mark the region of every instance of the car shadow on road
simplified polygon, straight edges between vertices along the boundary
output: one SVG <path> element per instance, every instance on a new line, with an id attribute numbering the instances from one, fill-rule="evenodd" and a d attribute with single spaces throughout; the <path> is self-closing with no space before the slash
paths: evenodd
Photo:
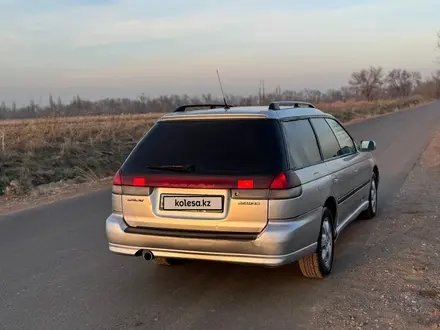
<path id="1" fill-rule="evenodd" d="M 313 287 L 322 282 L 306 278 L 302 275 L 297 263 L 274 268 L 249 265 L 244 265 L 228 263 L 203 261 L 185 261 L 181 264 L 173 266 L 158 266 L 151 262 L 145 261 L 141 258 L 137 258 L 138 263 L 143 263 L 135 273 L 134 283 L 145 281 L 151 282 L 159 293 L 162 287 L 168 291 L 182 290 L 182 285 L 188 292 L 200 287 L 212 283 L 233 285 L 239 290 L 249 286 L 254 287 L 275 288 L 282 287 Z M 331 277 L 338 276 L 362 264 L 366 259 L 363 252 L 363 247 L 368 238 L 368 234 L 375 222 L 380 221 L 380 216 L 372 220 L 365 220 L 359 219 L 348 225 L 336 242 L 335 253 L 335 263 Z"/>
<path id="2" fill-rule="evenodd" d="M 126 290 L 131 291 L 130 296 L 138 296 L 139 303 L 148 296 L 148 300 L 156 299 L 168 309 L 182 309 L 182 311 L 191 312 L 191 308 L 197 309 L 197 313 L 204 311 L 214 310 L 218 313 L 236 314 L 240 318 L 239 311 L 245 306 L 252 305 L 254 310 L 270 310 L 273 306 L 273 302 L 310 299 L 310 290 L 315 290 L 322 282 L 317 282 L 303 277 L 296 263 L 276 268 L 269 268 L 222 263 L 195 261 L 188 261 L 181 265 L 170 267 L 161 267 L 149 262 L 143 266 L 137 266 L 137 270 L 129 282 L 125 282 Z"/>
<path id="3" fill-rule="evenodd" d="M 386 217 L 388 213 L 387 210 L 382 210 L 372 219 L 364 219 L 360 217 L 352 222 L 342 231 L 335 244 L 335 262 L 332 274 L 333 277 L 343 276 L 344 273 L 349 272 L 359 267 L 366 263 L 369 257 L 366 247 L 369 240 L 374 232 L 381 222 L 385 221 Z"/>
<path id="4" fill-rule="evenodd" d="M 364 248 L 370 233 L 383 220 L 381 215 L 372 220 L 357 219 L 346 228 L 336 243 L 335 262 L 331 276 L 324 280 L 314 280 L 306 278 L 301 274 L 298 263 L 272 268 L 216 262 L 198 261 L 189 261 L 170 267 L 157 265 L 139 258 L 127 262 L 125 257 L 121 257 L 130 274 L 130 279 L 124 282 L 124 295 L 120 299 L 128 299 L 142 310 L 148 307 L 149 311 L 143 322 L 147 322 L 152 317 L 159 320 L 165 317 L 173 319 L 184 313 L 188 317 L 218 318 L 223 316 L 228 319 L 232 317 L 240 318 L 249 311 L 244 310 L 250 306 L 261 315 L 253 316 L 262 318 L 272 312 L 277 313 L 276 308 L 281 304 L 289 306 L 290 310 L 283 308 L 283 313 L 294 312 L 304 316 L 304 323 L 311 307 L 328 298 L 328 294 L 334 290 L 335 281 L 344 277 L 346 273 L 363 266 L 367 259 Z M 180 311 L 177 313 L 166 314 L 166 311 Z M 153 306 L 148 302 L 155 301 Z M 210 312 L 215 311 L 215 315 Z"/>
<path id="5" fill-rule="evenodd" d="M 189 261 L 170 267 L 157 265 L 139 258 L 129 261 L 126 265 L 130 270 L 130 279 L 124 282 L 124 297 L 135 303 L 142 310 L 149 309 L 142 322 L 152 322 L 157 325 L 151 318 L 159 320 L 164 318 L 176 319 L 183 316 L 187 317 L 208 319 L 213 318 L 217 319 L 223 317 L 240 319 L 250 311 L 246 310 L 250 305 L 254 311 L 259 311 L 255 317 L 261 318 L 261 323 L 271 313 L 278 313 L 277 309 L 281 304 L 290 308 L 282 308 L 283 313 L 293 313 L 304 316 L 304 323 L 312 305 L 328 298 L 328 294 L 334 290 L 335 282 L 344 277 L 346 273 L 363 266 L 367 259 L 363 249 L 370 233 L 382 219 L 382 215 L 372 220 L 356 220 L 345 229 L 336 243 L 335 260 L 333 271 L 329 278 L 322 280 L 314 280 L 306 278 L 301 274 L 298 263 L 272 268 L 216 262 L 198 261 Z M 166 311 L 179 311 L 166 315 Z M 151 301 L 156 302 L 152 307 Z M 291 317 L 286 314 L 285 318 Z"/>

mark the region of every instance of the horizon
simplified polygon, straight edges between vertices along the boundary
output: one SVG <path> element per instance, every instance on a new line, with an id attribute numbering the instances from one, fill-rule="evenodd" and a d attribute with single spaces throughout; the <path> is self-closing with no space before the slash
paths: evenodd
<path id="1" fill-rule="evenodd" d="M 371 66 L 381 66 L 386 71 L 396 68 L 418 71 L 425 77 L 437 69 L 435 48 L 438 28 L 438 19 L 436 13 L 440 12 L 440 2 L 433 0 L 421 0 L 417 3 L 407 0 L 362 0 L 352 4 L 347 0 L 337 0 L 330 4 L 322 0 L 311 3 L 281 0 L 275 4 L 259 0 L 226 0 L 219 4 L 211 0 L 189 0 L 184 3 L 174 0 L 164 3 L 130 0 L 40 0 L 37 4 L 29 0 L 1 0 L 0 40 L 3 46 L 0 52 L 0 100 L 6 103 L 28 104 L 32 99 L 37 104 L 46 104 L 50 94 L 67 102 L 76 95 L 89 100 L 125 97 L 134 98 L 143 93 L 149 97 L 170 94 L 200 95 L 205 92 L 219 97 L 220 91 L 215 70 L 219 69 L 226 94 L 242 95 L 257 94 L 260 80 L 265 80 L 266 90 L 271 91 L 279 84 L 283 90 L 300 90 L 306 88 L 325 90 L 347 85 L 352 72 Z"/>

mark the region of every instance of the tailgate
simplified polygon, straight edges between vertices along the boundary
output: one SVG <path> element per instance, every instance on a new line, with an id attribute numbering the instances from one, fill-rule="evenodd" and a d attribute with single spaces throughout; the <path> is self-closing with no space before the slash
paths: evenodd
<path id="1" fill-rule="evenodd" d="M 216 116 L 208 119 L 184 119 L 160 121 L 142 138 L 120 169 L 122 187 L 121 196 L 124 219 L 130 226 L 169 229 L 258 233 L 267 225 L 268 205 L 267 191 L 274 176 L 286 168 L 286 157 L 280 124 L 277 120 L 258 117 L 236 119 L 227 117 Z M 240 189 L 258 193 L 253 195 L 240 194 Z"/>

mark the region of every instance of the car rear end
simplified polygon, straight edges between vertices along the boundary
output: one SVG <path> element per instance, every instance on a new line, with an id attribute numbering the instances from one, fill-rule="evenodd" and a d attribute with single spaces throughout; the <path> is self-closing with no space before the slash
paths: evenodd
<path id="1" fill-rule="evenodd" d="M 282 129 L 278 120 L 259 115 L 237 116 L 225 115 L 195 117 L 187 116 L 160 120 L 139 142 L 115 176 L 112 193 L 113 211 L 107 220 L 106 227 L 110 250 L 116 253 L 139 256 L 145 253 L 153 257 L 183 258 L 274 265 L 285 263 L 292 255 L 291 246 L 292 232 L 301 224 L 279 221 L 269 224 L 270 201 L 295 197 L 301 195 L 301 183 L 293 171 L 288 171 L 289 166 Z"/>

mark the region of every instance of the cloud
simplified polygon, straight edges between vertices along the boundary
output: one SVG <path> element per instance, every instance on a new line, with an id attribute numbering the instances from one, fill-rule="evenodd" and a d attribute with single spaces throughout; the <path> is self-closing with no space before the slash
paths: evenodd
<path id="1" fill-rule="evenodd" d="M 369 65 L 406 66 L 416 69 L 429 67 L 428 61 L 433 55 L 433 37 L 438 27 L 438 15 L 440 4 L 439 0 L 372 0 L 356 1 L 346 0 L 324 1 L 280 0 L 276 1 L 258 0 L 66 0 L 32 0 L 24 1 L 0 0 L 0 70 L 2 74 L 0 85 L 52 86 L 85 85 L 114 86 L 120 85 L 143 86 L 153 91 L 158 83 L 172 91 L 180 85 L 201 85 L 210 80 L 215 68 L 220 67 L 225 80 L 250 84 L 262 78 L 308 85 L 328 83 L 334 79 L 337 86 L 353 70 Z"/>
<path id="2" fill-rule="evenodd" d="M 402 25 L 402 16 L 411 17 L 417 7 L 421 8 L 425 7 L 424 14 L 432 12 L 425 4 L 434 2 L 425 0 L 415 6 L 412 0 L 389 0 L 380 2 L 370 1 L 362 4 L 350 5 L 340 0 L 335 2 L 341 5 L 329 8 L 322 2 L 324 9 L 303 6 L 300 1 L 281 1 L 276 5 L 267 6 L 267 1 L 256 0 L 252 1 L 243 0 L 218 2 L 210 0 L 188 0 L 184 1 L 170 0 L 161 2 L 149 0 L 79 1 L 57 1 L 42 1 L 47 10 L 36 14 L 31 11 L 27 14 L 20 14 L 1 25 L 8 30 L 8 37 L 0 36 L 0 42 L 12 48 L 32 46 L 36 48 L 45 48 L 49 45 L 54 48 L 64 48 L 89 47 L 106 45 L 182 39 L 201 41 L 220 38 L 251 43 L 282 42 L 289 38 L 303 42 L 306 38 L 321 43 L 329 39 L 347 41 L 363 38 L 380 38 L 380 30 L 397 33 L 418 27 L 406 22 L 406 27 Z M 399 24 L 399 29 L 390 25 Z"/>

